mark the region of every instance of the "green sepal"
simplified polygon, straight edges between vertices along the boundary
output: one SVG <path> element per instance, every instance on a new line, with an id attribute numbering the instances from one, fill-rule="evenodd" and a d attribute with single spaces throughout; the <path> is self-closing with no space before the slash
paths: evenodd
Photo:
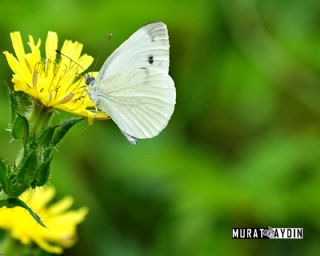
<path id="1" fill-rule="evenodd" d="M 31 100 L 29 96 L 25 93 L 21 91 L 15 91 L 13 87 L 7 84 L 7 88 L 8 88 L 10 102 L 11 108 L 11 123 L 15 123 L 14 122 L 17 116 L 17 113 L 24 114 L 28 112 L 30 108 L 31 104 Z"/>
<path id="2" fill-rule="evenodd" d="M 58 126 L 52 126 L 54 127 L 50 127 L 45 130 L 41 136 L 39 140 L 40 142 L 40 144 L 45 145 L 49 145 L 51 142 L 55 131 Z"/>
<path id="3" fill-rule="evenodd" d="M 17 197 L 23 193 L 26 189 L 28 189 L 35 178 L 37 172 L 38 166 L 38 157 L 35 151 L 31 151 L 23 160 L 22 162 L 16 169 L 12 174 L 9 182 L 9 186 L 7 194 L 11 197 Z"/>
<path id="4" fill-rule="evenodd" d="M 38 156 L 36 152 L 34 151 L 32 151 L 24 160 L 17 174 L 17 182 L 21 182 L 25 184 L 29 184 L 29 186 L 34 179 L 36 174 L 38 163 Z"/>
<path id="5" fill-rule="evenodd" d="M 50 166 L 52 158 L 50 160 L 43 163 L 40 167 L 34 180 L 32 184 L 32 188 L 35 188 L 37 186 L 41 186 L 45 185 L 48 181 L 50 173 Z"/>
<path id="6" fill-rule="evenodd" d="M 0 184 L 2 189 L 6 192 L 8 191 L 8 183 L 7 170 L 6 166 L 0 158 Z"/>
<path id="7" fill-rule="evenodd" d="M 18 114 L 13 125 L 12 132 L 12 134 L 13 138 L 18 139 L 22 139 L 25 141 L 27 141 L 29 132 L 29 125 L 28 121 L 25 117 Z"/>
<path id="8" fill-rule="evenodd" d="M 31 184 L 33 188 L 36 186 L 41 186 L 46 184 L 49 178 L 50 172 L 50 165 L 53 157 L 52 156 L 52 152 L 53 146 L 49 146 L 45 148 L 45 149 L 42 153 L 42 158 L 41 156 L 42 161 L 37 171 L 36 176 L 32 184 Z"/>
<path id="9" fill-rule="evenodd" d="M 15 120 L 18 108 L 19 103 L 18 98 L 17 98 L 14 90 L 12 86 L 5 82 L 6 86 L 7 86 L 10 103 L 11 109 L 11 122 L 12 124 Z"/>
<path id="10" fill-rule="evenodd" d="M 33 138 L 34 139 L 29 139 L 28 143 L 25 146 L 25 152 L 30 152 L 36 150 L 38 148 L 39 144 L 37 140 Z"/>
<path id="11" fill-rule="evenodd" d="M 54 146 L 58 144 L 63 138 L 68 131 L 76 124 L 82 120 L 84 119 L 82 117 L 78 117 L 76 118 L 72 118 L 68 119 L 61 124 L 56 130 L 52 139 L 52 143 Z"/>
<path id="12" fill-rule="evenodd" d="M 21 207 L 27 210 L 32 217 L 34 218 L 37 223 L 44 227 L 46 227 L 39 216 L 24 202 L 21 200 L 17 198 L 7 198 L 9 199 L 1 200 L 0 203 L 0 207 L 5 206 L 8 208 L 19 207 Z M 17 221 L 19 221 L 18 219 Z"/>

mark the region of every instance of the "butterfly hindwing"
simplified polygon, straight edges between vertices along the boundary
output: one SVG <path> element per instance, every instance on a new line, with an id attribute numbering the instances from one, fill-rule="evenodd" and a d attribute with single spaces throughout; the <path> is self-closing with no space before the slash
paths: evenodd
<path id="1" fill-rule="evenodd" d="M 175 103 L 176 93 L 173 81 L 169 75 L 154 68 L 144 69 L 146 68 L 130 68 L 118 74 L 109 77 L 102 81 L 100 86 L 98 107 L 109 114 L 113 120 L 124 133 L 132 137 L 140 139 L 153 137 L 160 133 L 166 126 L 173 112 Z"/>

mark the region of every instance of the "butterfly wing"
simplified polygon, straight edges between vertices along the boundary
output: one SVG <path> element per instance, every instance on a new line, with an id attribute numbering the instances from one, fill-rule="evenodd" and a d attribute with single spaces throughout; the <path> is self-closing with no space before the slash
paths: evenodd
<path id="1" fill-rule="evenodd" d="M 163 22 L 154 22 L 146 25 L 139 29 L 109 56 L 102 67 L 96 80 L 97 83 L 106 78 L 124 71 L 129 68 L 154 68 L 163 73 L 168 73 L 169 65 L 169 43 L 167 27 Z"/>
<path id="2" fill-rule="evenodd" d="M 166 126 L 173 112 L 176 98 L 176 93 L 173 81 L 169 75 L 160 71 L 155 68 L 130 68 L 119 74 L 115 74 L 100 82 L 99 89 L 99 94 L 98 107 L 110 115 L 114 121 L 126 136 L 131 143 L 135 144 L 135 138 L 141 139 L 154 137 L 160 133 Z"/>
<path id="3" fill-rule="evenodd" d="M 96 80 L 94 90 L 97 96 L 98 102 L 98 107 L 112 117 L 113 121 L 117 124 L 130 143 L 136 144 L 136 138 L 144 139 L 156 136 L 159 132 L 165 128 L 173 112 L 176 98 L 176 93 L 173 80 L 168 74 L 169 64 L 169 43 L 167 27 L 163 22 L 155 22 L 142 27 L 111 54 L 102 67 Z"/>

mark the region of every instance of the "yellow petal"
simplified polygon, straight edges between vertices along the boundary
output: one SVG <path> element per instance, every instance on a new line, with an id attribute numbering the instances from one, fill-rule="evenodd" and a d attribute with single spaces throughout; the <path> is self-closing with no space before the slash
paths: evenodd
<path id="1" fill-rule="evenodd" d="M 83 69 L 87 69 L 93 62 L 94 61 L 93 57 L 86 54 L 83 55 L 79 58 L 78 63 Z"/>
<path id="2" fill-rule="evenodd" d="M 12 43 L 15 53 L 17 57 L 20 62 L 24 62 L 24 59 L 25 53 L 23 44 L 20 32 L 13 32 L 11 33 L 10 34 Z"/>
<path id="3" fill-rule="evenodd" d="M 28 54 L 29 57 L 27 58 L 30 64 L 31 72 L 34 67 L 35 64 L 40 62 L 41 61 L 41 57 L 40 50 L 41 41 L 39 38 L 36 45 L 34 42 L 33 36 L 29 35 L 29 43 L 28 43 L 31 49 L 31 54 Z"/>
<path id="4" fill-rule="evenodd" d="M 13 55 L 8 52 L 4 52 L 8 63 L 14 74 L 12 80 L 15 90 L 24 92 L 39 100 L 45 106 L 59 109 L 88 118 L 90 123 L 93 119 L 103 120 L 110 119 L 106 113 L 95 113 L 94 108 L 95 104 L 91 100 L 87 94 L 89 88 L 85 83 L 85 79 L 81 75 L 93 62 L 93 58 L 86 54 L 81 55 L 83 44 L 69 40 L 64 41 L 61 51 L 65 55 L 56 60 L 56 50 L 58 47 L 58 37 L 56 33 L 49 31 L 46 40 L 45 47 L 46 57 L 44 61 L 41 59 L 40 48 L 41 43 L 40 39 L 35 41 L 33 37 L 29 35 L 29 44 L 31 52 L 25 53 L 20 33 L 16 32 L 11 33 L 11 37 L 16 56 Z"/>
<path id="5" fill-rule="evenodd" d="M 44 228 L 37 223 L 26 210 L 20 207 L 8 208 L 4 207 L 0 208 L 0 227 L 9 231 L 11 236 L 24 244 L 29 244 L 34 241 L 42 249 L 51 253 L 59 254 L 63 252 L 63 248 L 70 247 L 76 242 L 76 227 L 85 217 L 88 211 L 86 207 L 81 208 L 77 210 L 66 210 L 72 205 L 72 198 L 68 197 L 50 207 L 46 207 L 46 203 L 50 200 L 55 191 L 52 187 L 42 187 L 42 188 L 27 191 L 19 198 L 23 200 L 34 210 L 40 206 L 38 205 L 43 205 L 45 207 L 41 207 L 40 216 L 48 228 Z M 40 213 L 36 211 L 38 215 Z"/>
<path id="6" fill-rule="evenodd" d="M 51 206 L 48 210 L 49 213 L 53 215 L 59 214 L 65 211 L 71 207 L 73 203 L 73 199 L 70 197 L 65 197 L 65 198 Z"/>
<path id="7" fill-rule="evenodd" d="M 17 91 L 22 91 L 30 95 L 35 97 L 36 96 L 35 91 L 33 88 L 34 87 L 29 87 L 24 81 L 23 83 L 23 79 L 21 79 L 18 75 L 14 75 L 12 80 L 14 84 L 14 89 Z"/>
<path id="8" fill-rule="evenodd" d="M 60 254 L 64 251 L 63 250 L 62 247 L 58 246 L 55 246 L 50 244 L 43 239 L 39 237 L 35 237 L 34 239 L 35 241 L 39 246 L 40 247 L 45 250 L 51 253 Z"/>
<path id="9" fill-rule="evenodd" d="M 73 42 L 70 40 L 66 40 L 63 45 L 62 48 L 61 52 L 63 53 L 77 63 L 80 56 L 83 46 L 81 43 L 77 42 Z"/>
<path id="10" fill-rule="evenodd" d="M 4 53 L 6 57 L 8 63 L 13 72 L 21 79 L 27 84 L 31 85 L 32 83 L 31 77 L 29 74 L 29 70 L 28 70 L 26 65 L 20 62 L 10 53 L 6 51 Z M 24 89 L 19 89 L 21 90 L 23 90 Z M 16 88 L 18 89 L 20 88 Z"/>
<path id="11" fill-rule="evenodd" d="M 33 207 L 32 209 L 36 212 L 40 210 L 45 207 L 48 202 L 53 198 L 55 194 L 55 190 L 53 187 L 49 187 L 45 188 L 42 187 L 37 189 L 42 191 L 41 192 L 40 194 L 37 190 L 33 190 L 25 192 L 22 196 L 22 200 L 26 202 L 27 202 L 32 199 L 34 203 L 33 202 Z"/>
<path id="12" fill-rule="evenodd" d="M 58 38 L 57 33 L 50 31 L 49 31 L 47 36 L 46 43 L 46 57 L 52 59 L 50 58 L 55 59 L 56 57 L 56 49 L 58 49 Z"/>
<path id="13" fill-rule="evenodd" d="M 14 73 L 17 73 L 18 71 L 17 67 L 21 65 L 20 64 L 18 60 L 13 56 L 14 55 L 8 52 L 9 51 L 4 51 L 3 53 L 5 56 L 7 60 L 9 66 Z"/>

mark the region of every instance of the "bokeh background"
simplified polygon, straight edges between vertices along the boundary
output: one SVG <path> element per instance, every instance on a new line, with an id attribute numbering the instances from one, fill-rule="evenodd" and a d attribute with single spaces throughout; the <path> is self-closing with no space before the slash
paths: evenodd
<path id="1" fill-rule="evenodd" d="M 16 30 L 21 31 L 26 39 L 29 33 L 44 40 L 48 30 L 57 31 L 60 40 L 71 39 L 85 43 L 84 51 L 95 57 L 100 56 L 97 65 L 98 69 L 109 54 L 143 24 L 162 19 L 168 26 L 171 46 L 171 75 L 175 80 L 177 91 L 176 110 L 167 128 L 156 138 L 139 142 L 137 146 L 129 145 L 112 121 L 96 122 L 91 126 L 83 122 L 69 132 L 56 153 L 52 167 L 51 183 L 56 186 L 59 198 L 69 194 L 75 198 L 76 208 L 86 204 L 91 209 L 87 219 L 79 228 L 79 240 L 75 247 L 66 251 L 65 255 L 115 256 L 164 255 L 319 255 L 320 207 L 320 77 L 320 9 L 319 0 L 302 1 L 298 0 L 249 0 L 129 1 L 67 0 L 40 1 L 1 1 L 0 16 L 0 50 L 12 50 L 9 33 Z M 304 227 L 304 241 L 231 240 L 231 227 L 269 227 Z M 16 145 L 5 131 L 9 118 L 9 108 L 4 81 L 10 82 L 11 72 L 2 56 L 0 63 L 1 87 L 0 100 L 0 158 L 15 156 Z M 114 34 L 112 40 L 107 44 L 108 33 Z"/>

